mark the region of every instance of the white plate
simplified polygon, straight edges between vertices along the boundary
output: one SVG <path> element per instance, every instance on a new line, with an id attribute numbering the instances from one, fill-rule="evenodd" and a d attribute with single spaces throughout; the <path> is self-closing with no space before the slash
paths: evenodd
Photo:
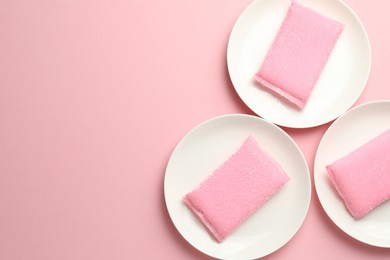
<path id="1" fill-rule="evenodd" d="M 359 147 L 381 133 L 390 128 L 390 101 L 376 101 L 359 106 L 349 111 L 334 122 L 329 128 L 323 137 L 316 154 L 314 173 L 315 185 L 319 199 L 325 211 L 335 224 L 350 236 L 364 243 L 380 247 L 390 247 L 390 200 L 384 203 L 376 208 L 367 215 L 358 221 L 354 220 L 347 210 L 331 184 L 326 171 L 325 166 L 331 163 Z"/>
<path id="2" fill-rule="evenodd" d="M 253 79 L 254 75 L 259 69 L 281 25 L 290 4 L 290 0 L 257 0 L 250 5 L 241 15 L 237 21 L 231 33 L 227 53 L 227 60 L 230 77 L 237 93 L 250 109 L 260 116 L 279 125 L 297 128 L 303 128 L 317 126 L 333 120 L 351 107 L 360 95 L 364 88 L 368 79 L 371 61 L 371 53 L 367 34 L 359 19 L 351 9 L 344 3 L 338 0 L 298 0 L 301 4 L 317 11 L 328 17 L 332 18 L 346 25 L 317 83 L 305 108 L 300 111 L 281 101 L 276 97 L 256 85 Z"/>
<path id="3" fill-rule="evenodd" d="M 252 259 L 261 257 L 271 253 L 278 249 L 290 240 L 298 230 L 303 222 L 307 212 L 311 196 L 310 175 L 304 158 L 298 147 L 290 137 L 282 130 L 273 124 L 258 117 L 237 114 L 218 117 L 205 122 L 188 133 L 176 147 L 169 160 L 166 171 L 164 183 L 165 198 L 168 211 L 174 224 L 183 237 L 196 248 L 204 253 L 217 258 L 226 259 Z M 221 243 L 215 242 L 184 204 L 182 200 L 185 194 L 191 191 L 233 153 L 235 152 L 250 134 L 254 136 L 261 147 L 269 153 L 284 169 L 291 179 L 286 185 Z"/>

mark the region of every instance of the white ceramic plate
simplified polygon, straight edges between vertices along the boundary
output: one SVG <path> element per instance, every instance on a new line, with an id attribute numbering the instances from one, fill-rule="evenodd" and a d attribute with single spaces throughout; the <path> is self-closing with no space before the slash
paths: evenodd
<path id="1" fill-rule="evenodd" d="M 255 259 L 271 253 L 280 248 L 292 238 L 302 224 L 307 212 L 311 195 L 310 175 L 304 158 L 298 147 L 290 137 L 282 130 L 273 124 L 258 117 L 246 115 L 226 115 L 209 120 L 198 126 L 188 133 L 176 147 L 169 160 L 166 171 L 164 185 L 165 198 L 168 211 L 173 222 L 177 229 L 186 240 L 196 248 L 206 254 L 221 259 Z M 281 166 L 292 179 L 266 203 L 245 221 L 228 237 L 221 243 L 215 242 L 182 201 L 183 196 L 191 191 L 232 154 L 236 151 L 250 134 L 254 136 L 261 147 L 271 155 Z"/>
<path id="2" fill-rule="evenodd" d="M 359 19 L 351 9 L 344 3 L 338 0 L 299 0 L 298 2 L 327 16 L 343 23 L 345 27 L 317 83 L 305 108 L 300 111 L 287 104 L 265 90 L 258 87 L 252 78 L 259 69 L 280 27 L 290 5 L 290 0 L 257 0 L 250 5 L 241 15 L 237 21 L 231 33 L 227 53 L 227 61 L 230 77 L 237 93 L 250 109 L 260 116 L 279 125 L 296 128 L 303 128 L 317 126 L 333 120 L 351 107 L 360 95 L 366 84 L 370 72 L 371 56 L 370 46 L 366 32 Z"/>
<path id="3" fill-rule="evenodd" d="M 364 243 L 380 247 L 390 247 L 390 200 L 384 203 L 376 208 L 367 215 L 358 221 L 354 220 L 345 207 L 343 202 L 338 196 L 331 183 L 325 168 L 325 166 L 333 162 L 352 151 L 386 130 L 390 128 L 390 101 L 378 101 L 365 104 L 357 107 L 349 111 L 334 122 L 329 128 L 323 137 L 316 154 L 314 174 L 315 184 L 318 196 L 325 211 L 335 224 L 350 236 Z"/>

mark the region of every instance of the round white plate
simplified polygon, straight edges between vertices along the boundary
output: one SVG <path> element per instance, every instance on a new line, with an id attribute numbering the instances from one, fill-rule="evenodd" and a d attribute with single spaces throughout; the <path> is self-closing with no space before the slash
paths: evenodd
<path id="1" fill-rule="evenodd" d="M 314 173 L 315 185 L 319 199 L 325 211 L 335 224 L 350 236 L 364 243 L 380 247 L 390 247 L 390 201 L 383 203 L 361 219 L 356 221 L 349 213 L 341 200 L 338 196 L 336 190 L 334 190 L 327 173 L 325 166 L 333 162 L 364 144 L 381 133 L 390 128 L 390 101 L 377 101 L 358 106 L 349 111 L 334 122 L 329 128 L 323 137 L 316 154 Z"/>
<path id="2" fill-rule="evenodd" d="M 176 147 L 169 160 L 166 171 L 164 183 L 164 190 L 167 209 L 174 224 L 183 237 L 196 248 L 207 255 L 222 259 L 253 259 L 261 257 L 276 251 L 292 238 L 302 224 L 307 212 L 311 195 L 310 175 L 304 158 L 298 147 L 290 137 L 282 130 L 273 124 L 258 117 L 237 114 L 221 116 L 207 121 L 195 128 L 184 137 Z M 255 137 L 260 146 L 276 160 L 291 178 L 289 182 L 258 210 L 241 224 L 236 230 L 221 243 L 216 242 L 185 205 L 182 200 L 185 194 L 191 191 L 231 155 L 236 151 L 250 134 Z"/>
<path id="3" fill-rule="evenodd" d="M 339 0 L 299 0 L 298 2 L 305 6 L 315 10 L 326 16 L 345 24 L 344 28 L 318 81 L 306 106 L 303 110 L 299 110 L 287 104 L 265 90 L 261 89 L 253 80 L 275 38 L 290 5 L 291 0 L 257 0 L 250 5 L 241 15 L 237 21 L 231 33 L 227 51 L 227 61 L 230 77 L 237 93 L 250 109 L 260 116 L 279 125 L 296 128 L 303 128 L 317 126 L 333 120 L 351 107 L 363 91 L 369 76 L 371 61 L 371 52 L 368 38 L 364 28 L 356 15 L 346 4 Z"/>

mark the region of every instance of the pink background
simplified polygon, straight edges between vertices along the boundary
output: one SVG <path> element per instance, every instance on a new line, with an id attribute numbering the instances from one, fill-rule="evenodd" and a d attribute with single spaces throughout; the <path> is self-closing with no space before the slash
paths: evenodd
<path id="1" fill-rule="evenodd" d="M 231 113 L 253 113 L 240 101 L 231 84 L 226 67 L 226 51 L 229 34 L 238 16 L 252 0 L 221 0 L 205 1 L 172 0 L 158 1 L 128 0 L 0 0 L 0 260 L 95 259 L 210 259 L 184 241 L 171 222 L 164 203 L 163 180 L 167 161 L 176 144 L 192 128 L 203 121 L 219 115 Z M 296 236 L 284 247 L 265 259 L 390 259 L 390 249 L 375 248 L 356 241 L 346 235 L 333 224 L 324 212 L 314 191 L 306 220 Z M 372 48 L 372 70 L 367 87 L 355 105 L 378 99 L 390 99 L 390 89 L 388 82 L 390 64 L 389 1 L 346 0 L 348 4 L 358 13 L 368 32 Z M 311 171 L 317 145 L 329 124 L 306 130 L 285 129 L 301 147 Z"/>

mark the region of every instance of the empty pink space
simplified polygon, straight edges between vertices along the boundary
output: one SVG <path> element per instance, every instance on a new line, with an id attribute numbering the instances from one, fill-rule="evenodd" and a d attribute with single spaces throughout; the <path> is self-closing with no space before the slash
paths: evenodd
<path id="1" fill-rule="evenodd" d="M 226 49 L 230 31 L 239 15 L 252 1 L 221 0 L 209 1 L 73 0 L 10 1 L 2 0 L 0 6 L 0 260 L 41 260 L 64 259 L 68 260 L 145 259 L 211 259 L 190 246 L 178 233 L 169 218 L 164 204 L 163 181 L 167 161 L 176 144 L 189 130 L 203 121 L 219 115 L 231 113 L 252 113 L 237 96 L 228 76 L 226 65 Z M 362 259 L 387 260 L 390 256 L 390 250 L 367 246 L 350 238 L 337 228 L 325 214 L 314 192 L 306 221 L 294 238 L 285 246 L 264 259 Z M 368 84 L 357 104 L 378 99 L 390 99 L 388 79 L 390 35 L 388 31 L 390 2 L 383 0 L 369 2 L 362 0 L 346 0 L 362 20 L 369 34 L 372 50 L 372 68 Z M 285 129 L 301 147 L 312 173 L 314 155 L 319 141 L 329 125 L 307 130 Z"/>

